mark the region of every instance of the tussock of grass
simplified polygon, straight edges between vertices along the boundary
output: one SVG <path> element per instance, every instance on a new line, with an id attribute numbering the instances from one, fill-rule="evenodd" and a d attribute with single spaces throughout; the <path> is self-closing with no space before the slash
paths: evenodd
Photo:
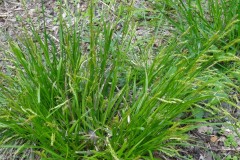
<path id="1" fill-rule="evenodd" d="M 214 64 L 230 59 L 231 60 L 240 61 L 234 54 L 217 54 L 224 52 L 224 49 L 234 47 L 235 43 L 223 43 L 221 48 L 213 48 L 217 42 L 224 40 L 234 28 L 237 21 L 229 21 L 226 27 L 201 41 L 201 45 L 197 50 L 188 48 L 192 41 L 186 38 L 192 36 L 196 28 L 190 28 L 174 39 L 167 46 L 159 48 L 159 52 L 149 58 L 149 53 L 155 52 L 151 39 L 140 53 L 135 53 L 135 44 L 132 40 L 134 36 L 134 25 L 131 21 L 133 6 L 132 4 L 125 11 L 122 7 L 113 23 L 104 22 L 104 14 L 99 22 L 95 22 L 94 15 L 94 4 L 91 0 L 88 18 L 88 34 L 82 34 L 86 28 L 82 28 L 77 25 L 82 19 L 77 19 L 71 27 L 66 25 L 60 10 L 59 21 L 60 25 L 59 34 L 59 42 L 54 41 L 46 30 L 41 34 L 32 27 L 32 35 L 26 34 L 19 43 L 10 41 L 10 51 L 5 53 L 12 61 L 12 77 L 1 72 L 0 103 L 1 101 L 0 116 L 1 146 L 5 148 L 16 148 L 16 154 L 22 153 L 26 150 L 32 149 L 32 153 L 46 159 L 147 159 L 151 158 L 154 151 L 158 151 L 169 156 L 180 156 L 174 147 L 177 145 L 186 144 L 188 139 L 186 132 L 197 127 L 198 121 L 203 123 L 204 119 L 195 119 L 191 112 L 191 108 L 201 102 L 215 99 L 228 101 L 228 97 L 222 95 L 222 90 L 217 88 L 222 79 L 212 68 Z M 121 31 L 117 29 L 120 21 L 122 25 Z M 234 36 L 231 42 L 237 41 Z M 213 106 L 205 109 L 213 110 Z M 89 43 L 89 48 L 84 47 Z M 183 12 L 187 12 L 181 8 Z"/>

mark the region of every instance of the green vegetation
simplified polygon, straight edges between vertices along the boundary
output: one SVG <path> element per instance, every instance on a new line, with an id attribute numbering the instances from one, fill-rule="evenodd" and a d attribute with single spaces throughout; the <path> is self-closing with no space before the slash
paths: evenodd
<path id="1" fill-rule="evenodd" d="M 44 159 L 132 159 L 155 159 L 153 152 L 158 152 L 167 156 L 184 158 L 178 152 L 176 146 L 186 146 L 189 141 L 187 132 L 196 128 L 209 120 L 216 118 L 228 117 L 235 128 L 239 125 L 238 119 L 233 117 L 226 109 L 219 105 L 223 102 L 238 107 L 230 93 L 235 92 L 239 93 L 240 62 L 239 55 L 240 29 L 238 0 L 227 1 L 210 0 L 206 2 L 189 0 L 176 2 L 172 0 L 157 1 L 153 0 L 149 3 L 149 8 L 137 8 L 134 3 L 106 1 L 103 11 L 98 6 L 100 2 L 92 0 L 86 12 L 75 12 L 70 10 L 68 5 L 60 3 L 58 13 L 59 34 L 57 39 L 53 38 L 46 28 L 41 32 L 32 26 L 31 34 L 26 31 L 26 35 L 17 42 L 9 40 L 10 50 L 5 52 L 10 64 L 7 72 L 0 73 L 0 138 L 0 146 L 8 151 L 14 147 L 14 155 L 32 157 L 38 156 Z M 138 27 L 152 29 L 147 38 L 139 38 L 137 31 Z M 169 36 L 160 35 L 170 27 L 173 28 Z M 204 117 L 204 112 L 208 112 L 209 117 Z M 160 44 L 159 39 L 165 40 Z"/>

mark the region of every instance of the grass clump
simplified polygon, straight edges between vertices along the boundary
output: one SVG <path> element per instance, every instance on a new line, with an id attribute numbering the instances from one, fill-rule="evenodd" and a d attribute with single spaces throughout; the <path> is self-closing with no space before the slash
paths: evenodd
<path id="1" fill-rule="evenodd" d="M 191 107 L 205 100 L 218 99 L 224 99 L 216 88 L 222 77 L 214 76 L 205 78 L 205 74 L 214 75 L 216 74 L 208 68 L 221 59 L 220 54 L 209 54 L 214 43 L 222 39 L 229 31 L 232 26 L 231 22 L 222 32 L 218 32 L 206 39 L 204 44 L 196 54 L 189 50 L 195 56 L 190 56 L 184 51 L 189 41 L 180 41 L 192 31 L 188 30 L 179 37 L 174 38 L 167 46 L 159 48 L 159 52 L 155 54 L 154 58 L 149 57 L 149 53 L 153 52 L 152 41 L 148 41 L 141 53 L 136 53 L 134 37 L 135 24 L 131 20 L 134 7 L 132 3 L 125 10 L 121 4 L 115 14 L 115 19 L 109 24 L 106 18 L 106 14 L 95 17 L 94 2 L 90 1 L 87 15 L 88 19 L 86 28 L 78 26 L 83 22 L 82 17 L 77 17 L 70 28 L 61 15 L 64 10 L 60 9 L 59 24 L 59 36 L 57 42 L 45 28 L 42 34 L 32 26 L 31 35 L 26 32 L 25 36 L 18 42 L 9 41 L 10 51 L 6 53 L 11 61 L 10 75 L 1 72 L 0 103 L 0 123 L 1 139 L 0 143 L 3 148 L 16 148 L 14 155 L 29 156 L 38 156 L 45 159 L 154 159 L 153 152 L 157 151 L 169 156 L 180 156 L 174 146 L 179 145 L 185 145 L 188 139 L 186 132 L 197 127 L 198 122 L 203 122 L 203 119 L 196 119 L 191 113 Z M 120 32 L 117 28 L 120 22 L 122 26 Z"/>

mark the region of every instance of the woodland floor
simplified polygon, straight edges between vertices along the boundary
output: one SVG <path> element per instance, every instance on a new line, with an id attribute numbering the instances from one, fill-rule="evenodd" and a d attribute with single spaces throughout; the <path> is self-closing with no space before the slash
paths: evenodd
<path id="1" fill-rule="evenodd" d="M 201 160 L 219 160 L 223 159 L 230 160 L 232 159 L 235 160 L 239 159 L 240 155 L 240 140 L 236 134 L 231 129 L 225 126 L 219 125 L 218 127 L 204 126 L 201 127 L 196 130 L 189 132 L 189 136 L 191 137 L 193 146 L 187 147 L 183 149 L 182 155 L 188 159 Z M 20 37 L 24 32 L 23 28 L 29 28 L 29 25 L 26 19 L 30 18 L 35 25 L 41 30 L 43 26 L 43 20 L 40 15 L 41 15 L 41 0 L 30 0 L 25 3 L 25 5 L 18 0 L 0 0 L 0 70 L 4 72 L 6 68 L 5 63 L 5 60 L 2 53 L 7 50 L 8 46 L 8 38 L 16 39 Z M 54 37 L 58 32 L 58 26 L 54 23 L 53 18 L 56 14 L 55 10 L 56 6 L 56 0 L 44 0 L 46 20 L 48 30 L 52 32 Z M 149 36 L 149 32 L 151 32 L 151 28 L 138 28 L 139 37 Z M 239 111 L 234 110 L 229 106 L 224 104 L 229 111 L 237 116 L 240 115 Z M 162 36 L 166 37 L 171 36 L 171 26 L 169 26 L 169 29 L 164 31 Z M 141 0 L 137 0 L 135 5 L 147 5 L 147 2 Z M 81 2 L 80 7 L 83 11 L 87 6 L 87 2 Z M 156 158 L 165 159 L 169 158 L 159 155 L 156 151 L 155 156 Z M 9 157 L 1 157 L 0 153 L 0 159 L 14 159 L 10 156 L 13 154 L 9 153 Z M 160 39 L 163 41 L 165 39 Z M 0 152 L 1 154 L 1 147 Z"/>

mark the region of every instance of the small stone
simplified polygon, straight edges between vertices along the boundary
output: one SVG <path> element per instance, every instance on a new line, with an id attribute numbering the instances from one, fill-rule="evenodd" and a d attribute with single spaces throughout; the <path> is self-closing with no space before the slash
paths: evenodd
<path id="1" fill-rule="evenodd" d="M 206 134 L 212 134 L 213 130 L 213 128 L 212 127 L 204 126 L 200 126 L 202 127 L 198 128 L 198 132 L 204 134 L 208 133 Z"/>

